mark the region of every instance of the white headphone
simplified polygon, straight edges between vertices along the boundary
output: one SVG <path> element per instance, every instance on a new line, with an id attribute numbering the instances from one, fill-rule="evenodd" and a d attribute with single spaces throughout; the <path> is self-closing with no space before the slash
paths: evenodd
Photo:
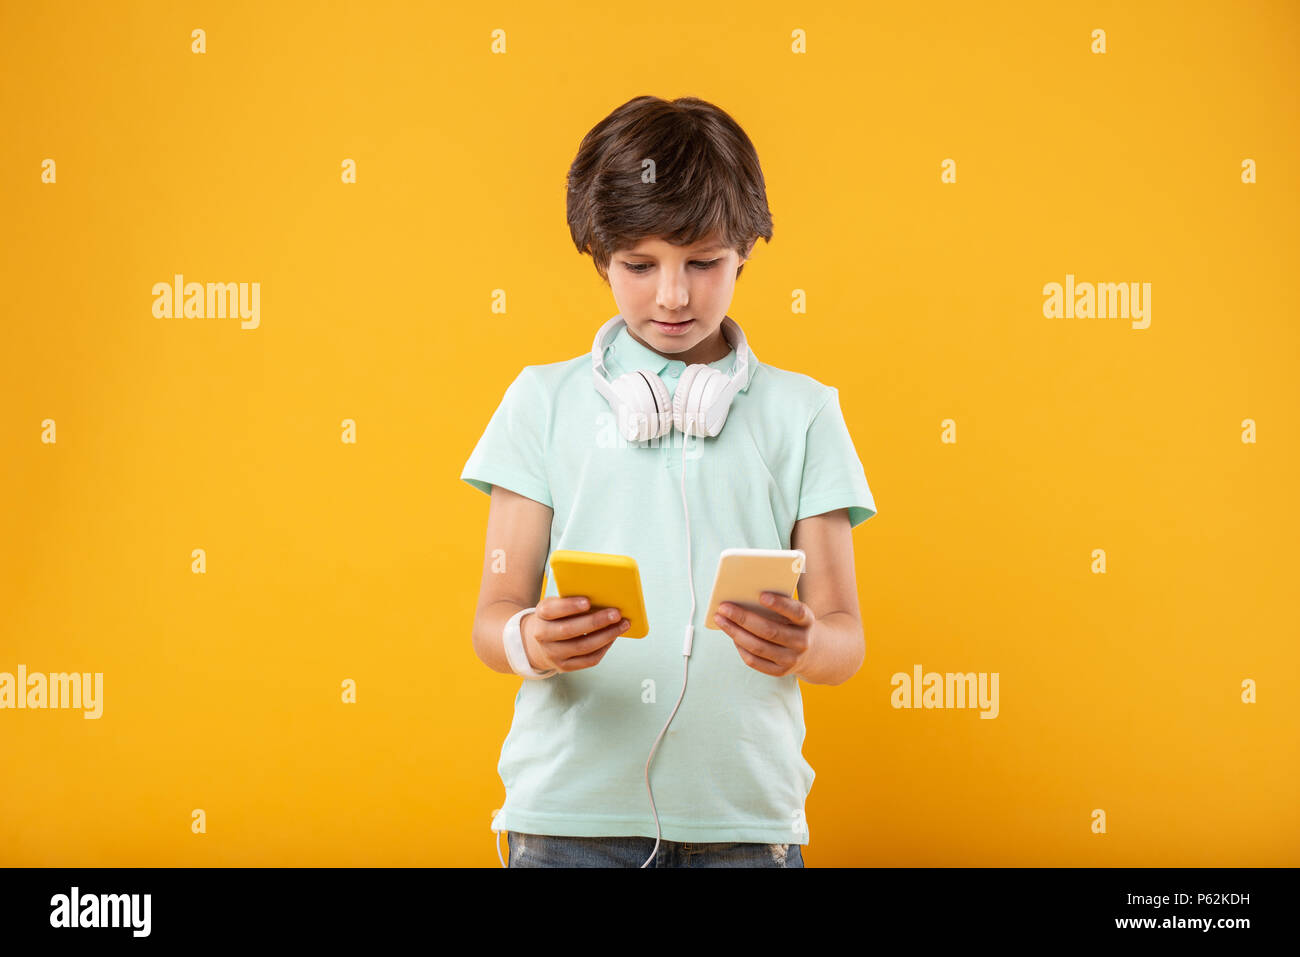
<path id="1" fill-rule="evenodd" d="M 595 335 L 592 352 L 594 382 L 598 391 L 607 399 L 618 418 L 619 433 L 628 441 L 642 441 L 665 436 L 674 428 L 686 435 L 717 436 L 725 423 L 732 400 L 747 380 L 750 358 L 746 339 L 739 325 L 729 317 L 724 317 L 721 327 L 724 336 L 736 351 L 736 363 L 730 376 L 705 364 L 691 364 L 681 373 L 673 398 L 669 398 L 666 387 L 658 376 L 639 370 L 622 375 L 611 383 L 604 362 L 605 349 L 626 322 L 619 313 L 606 322 Z"/>

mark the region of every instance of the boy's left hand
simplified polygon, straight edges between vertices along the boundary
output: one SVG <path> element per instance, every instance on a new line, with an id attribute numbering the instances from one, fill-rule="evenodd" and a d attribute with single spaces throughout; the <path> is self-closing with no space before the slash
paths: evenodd
<path id="1" fill-rule="evenodd" d="M 805 603 L 773 592 L 762 592 L 765 608 L 782 616 L 777 620 L 728 602 L 721 604 L 716 622 L 733 641 L 743 661 L 752 668 L 769 675 L 780 677 L 799 672 L 809 651 L 815 615 Z"/>

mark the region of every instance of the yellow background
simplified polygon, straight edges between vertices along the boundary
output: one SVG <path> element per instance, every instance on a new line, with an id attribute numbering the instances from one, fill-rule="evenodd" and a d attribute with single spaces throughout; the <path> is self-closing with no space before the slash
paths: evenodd
<path id="1" fill-rule="evenodd" d="M 3 218 L 0 455 L 0 671 L 104 671 L 104 717 L 90 722 L 74 711 L 0 711 L 0 863 L 10 865 L 498 865 L 488 822 L 504 797 L 495 767 L 518 682 L 481 665 L 470 643 L 488 500 L 457 476 L 518 369 L 579 356 L 617 306 L 564 224 L 564 176 L 584 132 L 633 95 L 701 96 L 733 114 L 756 143 L 776 226 L 742 276 L 731 308 L 762 360 L 835 386 L 881 513 L 854 532 L 868 661 L 847 685 L 806 688 L 810 865 L 1300 865 L 1295 581 L 1297 446 L 1297 3 L 749 4 L 745 5 L 306 3 L 4 3 L 0 7 L 0 214 Z M 890 708 L 891 674 L 927 670 L 999 672 L 1001 714 Z M 261 282 L 261 323 L 152 317 L 152 285 L 180 272 L 195 282 Z M 1044 283 L 1078 281 L 1152 282 L 1152 323 L 1042 317 Z M 358 703 L 340 704 L 340 681 L 357 680 Z M 808 291 L 808 314 L 791 314 L 791 290 Z M 207 549 L 207 574 L 191 573 L 191 549 Z M 207 811 L 207 834 L 190 833 L 191 809 Z M 357 445 L 340 442 L 342 419 L 357 420 Z M 57 445 L 39 441 L 44 418 L 57 420 Z M 1258 682 L 1258 704 L 1240 702 L 1244 678 Z M 1245 157 L 1258 162 L 1258 184 L 1240 182 Z M 357 160 L 358 183 L 339 181 L 344 158 Z M 957 184 L 939 182 L 944 158 L 957 161 Z M 492 289 L 507 290 L 508 313 L 491 312 Z M 1091 573 L 1092 549 L 1106 549 L 1107 574 Z M 1258 444 L 1240 441 L 1244 418 L 1258 422 Z M 57 161 L 57 185 L 39 181 L 44 159 Z M 1094 28 L 1106 30 L 1108 53 L 1090 53 Z M 790 52 L 793 29 L 807 31 L 807 54 Z M 207 53 L 191 53 L 192 29 L 206 30 Z M 1106 810 L 1107 834 L 1091 832 L 1092 809 Z M 957 444 L 939 442 L 946 418 L 957 422 Z M 505 30 L 507 53 L 491 53 L 492 30 Z"/>

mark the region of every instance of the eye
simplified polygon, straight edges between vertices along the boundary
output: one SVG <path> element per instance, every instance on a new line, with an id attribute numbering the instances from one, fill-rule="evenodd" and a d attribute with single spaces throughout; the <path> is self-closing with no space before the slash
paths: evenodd
<path id="1" fill-rule="evenodd" d="M 723 260 L 720 258 L 708 261 L 692 261 L 691 265 L 702 271 L 705 271 L 713 268 Z M 650 268 L 651 264 L 645 263 L 632 263 L 624 262 L 625 267 L 631 272 L 635 274 L 641 274 L 645 272 Z"/>

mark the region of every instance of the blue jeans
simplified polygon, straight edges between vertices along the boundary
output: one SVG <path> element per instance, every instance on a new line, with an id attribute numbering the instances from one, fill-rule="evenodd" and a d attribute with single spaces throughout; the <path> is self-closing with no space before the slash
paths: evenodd
<path id="1" fill-rule="evenodd" d="M 655 839 L 640 837 L 582 837 L 539 835 L 507 831 L 508 867 L 641 867 L 654 848 Z M 661 840 L 651 867 L 715 868 L 720 867 L 804 867 L 799 844 L 725 843 L 680 843 Z"/>

